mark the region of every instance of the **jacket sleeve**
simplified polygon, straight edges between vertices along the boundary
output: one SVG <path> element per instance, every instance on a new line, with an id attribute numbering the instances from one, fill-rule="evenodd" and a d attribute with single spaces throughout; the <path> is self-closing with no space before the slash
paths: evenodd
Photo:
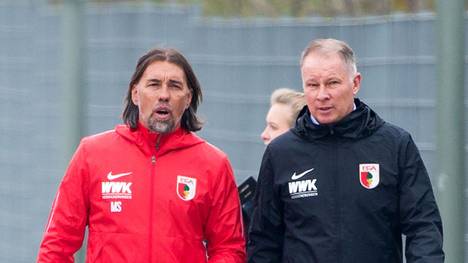
<path id="1" fill-rule="evenodd" d="M 437 204 L 434 197 L 430 179 L 427 172 L 418 150 L 410 135 L 406 135 L 408 136 L 400 149 L 399 159 L 400 179 L 399 192 L 400 190 L 400 220 L 403 234 L 406 235 L 406 261 L 409 263 L 440 263 L 444 262 L 444 253 L 442 249 L 443 241 L 442 223 Z"/>
<path id="2" fill-rule="evenodd" d="M 217 181 L 213 183 L 212 187 L 213 191 L 213 198 L 210 211 L 205 229 L 205 233 L 207 241 L 208 263 L 244 263 L 246 258 L 245 247 L 245 241 L 242 220 L 240 202 L 238 193 L 233 174 L 232 169 L 226 156 L 220 172 L 217 177 Z"/>
<path id="3" fill-rule="evenodd" d="M 52 208 L 41 244 L 39 250 L 37 262 L 41 263 L 52 262 L 74 262 L 73 254 L 82 246 L 87 219 L 88 202 L 87 201 L 87 172 L 85 168 L 84 153 L 83 145 L 80 144 L 71 161 L 57 192 Z"/>
<path id="4" fill-rule="evenodd" d="M 282 206 L 279 194 L 279 190 L 275 189 L 274 182 L 274 176 L 271 165 L 269 147 L 264 154 L 258 178 L 258 182 L 254 202 L 254 210 L 249 231 L 248 254 L 248 263 L 267 263 L 282 262 L 283 250 L 284 230 Z"/>

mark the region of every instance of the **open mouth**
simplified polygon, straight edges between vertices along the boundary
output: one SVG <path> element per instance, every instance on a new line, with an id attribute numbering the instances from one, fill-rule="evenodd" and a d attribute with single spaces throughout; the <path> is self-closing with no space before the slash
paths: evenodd
<path id="1" fill-rule="evenodd" d="M 159 120 L 166 120 L 170 118 L 170 115 L 171 113 L 169 109 L 165 107 L 158 107 L 154 112 L 155 117 Z"/>

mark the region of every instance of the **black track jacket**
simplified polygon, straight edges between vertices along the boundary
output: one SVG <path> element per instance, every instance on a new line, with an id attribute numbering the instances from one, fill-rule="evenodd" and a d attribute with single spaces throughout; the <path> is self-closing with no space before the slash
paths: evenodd
<path id="1" fill-rule="evenodd" d="M 407 235 L 405 256 L 408 263 L 441 263 L 445 260 L 442 248 L 442 223 L 427 172 L 414 142 L 408 132 L 384 121 L 364 103 L 355 98 L 356 109 L 337 124 L 330 126 L 313 125 L 307 106 L 300 114 L 294 128 L 269 144 L 264 154 L 260 170 L 254 208 L 254 213 L 249 232 L 249 263 L 285 262 L 290 263 L 402 263 L 402 234 Z"/>

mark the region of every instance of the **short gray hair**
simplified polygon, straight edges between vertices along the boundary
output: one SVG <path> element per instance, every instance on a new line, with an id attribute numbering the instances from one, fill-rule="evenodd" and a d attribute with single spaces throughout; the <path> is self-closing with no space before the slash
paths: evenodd
<path id="1" fill-rule="evenodd" d="M 344 61 L 350 68 L 352 73 L 357 73 L 356 63 L 356 59 L 354 53 L 352 49 L 346 42 L 335 39 L 329 38 L 327 39 L 318 39 L 314 40 L 308 44 L 301 54 L 300 65 L 302 67 L 305 59 L 309 54 L 313 52 L 326 53 L 335 53 L 339 54 Z"/>

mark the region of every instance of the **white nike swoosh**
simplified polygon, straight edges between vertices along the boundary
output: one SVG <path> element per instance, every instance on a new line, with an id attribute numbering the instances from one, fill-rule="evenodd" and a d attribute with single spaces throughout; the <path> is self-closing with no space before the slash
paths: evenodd
<path id="1" fill-rule="evenodd" d="M 295 171 L 291 178 L 292 180 L 296 180 L 302 177 L 308 173 L 314 170 L 314 168 L 311 168 L 311 169 L 304 171 L 304 172 L 297 175 L 296 175 Z"/>
<path id="2" fill-rule="evenodd" d="M 113 180 L 124 176 L 128 176 L 128 175 L 132 174 L 132 172 L 122 173 L 116 174 L 112 174 L 112 172 L 109 172 L 107 176 L 108 181 L 109 180 Z"/>

